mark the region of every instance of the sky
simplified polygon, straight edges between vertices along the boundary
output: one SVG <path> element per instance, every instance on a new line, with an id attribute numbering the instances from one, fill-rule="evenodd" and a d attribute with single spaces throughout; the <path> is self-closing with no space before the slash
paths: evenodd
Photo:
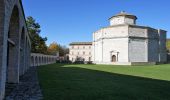
<path id="1" fill-rule="evenodd" d="M 103 27 L 109 26 L 109 21 L 108 19 L 112 16 L 119 13 L 121 11 L 125 11 L 128 13 L 136 15 L 138 17 L 137 24 L 140 25 L 145 26 L 149 26 L 154 28 L 161 29 L 168 31 L 167 36 L 169 39 L 170 37 L 170 0 L 23 0 L 23 4 L 26 16 L 31 16 L 36 19 L 36 20 L 41 26 L 41 34 L 39 34 L 43 37 L 47 37 L 48 38 L 47 45 L 48 45 L 53 42 L 56 42 L 62 45 L 66 45 L 67 46 L 72 42 L 81 42 L 92 41 L 92 33 Z"/>

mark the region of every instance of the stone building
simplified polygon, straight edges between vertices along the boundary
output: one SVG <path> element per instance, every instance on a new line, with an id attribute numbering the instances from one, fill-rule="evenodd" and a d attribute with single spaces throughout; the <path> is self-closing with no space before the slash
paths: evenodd
<path id="1" fill-rule="evenodd" d="M 4 98 L 5 94 L 5 86 L 10 83 L 11 84 L 15 84 L 19 83 L 20 77 L 21 76 L 29 69 L 30 65 L 30 52 L 31 44 L 25 21 L 25 17 L 23 7 L 21 1 L 22 0 L 0 0 L 0 100 L 1 100 Z"/>
<path id="2" fill-rule="evenodd" d="M 92 59 L 93 63 L 98 64 L 114 64 L 123 65 L 144 64 L 153 64 L 157 62 L 162 62 L 162 63 L 167 61 L 166 50 L 166 30 L 156 29 L 146 26 L 142 26 L 136 25 L 137 16 L 129 14 L 125 12 L 122 12 L 112 17 L 108 20 L 110 20 L 110 26 L 102 28 L 99 30 L 93 33 L 93 38 L 92 55 Z"/>
<path id="3" fill-rule="evenodd" d="M 70 44 L 69 51 L 69 60 L 73 62 L 77 61 L 90 62 L 92 59 L 92 55 L 91 54 L 92 48 L 91 50 L 92 46 L 92 42 L 74 42 Z"/>

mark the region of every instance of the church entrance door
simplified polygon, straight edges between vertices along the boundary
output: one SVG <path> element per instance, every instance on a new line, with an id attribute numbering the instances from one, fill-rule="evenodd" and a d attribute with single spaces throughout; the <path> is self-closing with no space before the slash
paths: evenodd
<path id="1" fill-rule="evenodd" d="M 114 54 L 112 57 L 112 62 L 116 62 L 116 56 Z"/>

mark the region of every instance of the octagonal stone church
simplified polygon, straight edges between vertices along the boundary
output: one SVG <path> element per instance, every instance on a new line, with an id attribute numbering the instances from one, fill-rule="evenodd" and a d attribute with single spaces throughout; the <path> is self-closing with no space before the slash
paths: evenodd
<path id="1" fill-rule="evenodd" d="M 146 26 L 142 26 L 136 25 L 137 16 L 129 14 L 125 12 L 122 12 L 112 17 L 108 20 L 110 20 L 110 26 L 102 28 L 99 30 L 93 33 L 92 54 L 92 59 L 93 63 L 98 64 L 112 64 L 123 65 L 144 64 L 154 64 L 157 62 L 162 62 L 162 63 L 167 61 L 166 46 L 166 30 L 156 29 Z"/>

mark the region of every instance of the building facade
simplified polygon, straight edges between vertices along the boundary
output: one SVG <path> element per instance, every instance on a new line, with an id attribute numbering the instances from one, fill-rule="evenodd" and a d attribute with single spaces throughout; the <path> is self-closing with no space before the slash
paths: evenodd
<path id="1" fill-rule="evenodd" d="M 91 54 L 92 50 L 92 42 L 74 42 L 70 44 L 69 49 L 69 60 L 73 62 L 80 61 L 87 62 L 91 62 L 92 60 L 92 52 Z"/>
<path id="2" fill-rule="evenodd" d="M 158 62 L 166 62 L 167 60 L 166 45 L 166 30 L 156 29 L 146 26 L 142 26 L 136 25 L 137 16 L 129 14 L 122 12 L 118 14 L 110 18 L 110 26 L 101 29 L 93 33 L 92 55 L 92 59 L 93 63 L 98 64 L 111 64 L 124 65 L 128 65 L 144 63 L 153 63 L 151 64 Z"/>

